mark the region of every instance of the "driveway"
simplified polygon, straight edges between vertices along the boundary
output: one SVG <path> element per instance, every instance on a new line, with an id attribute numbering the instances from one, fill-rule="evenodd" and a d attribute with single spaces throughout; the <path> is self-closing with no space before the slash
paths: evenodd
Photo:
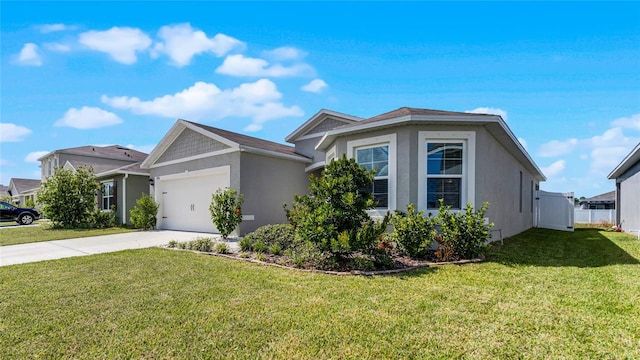
<path id="1" fill-rule="evenodd" d="M 220 236 L 208 233 L 189 232 L 165 230 L 145 231 L 90 237 L 13 245 L 5 246 L 0 246 L 0 266 L 10 265 L 71 257 L 113 252 L 130 249 L 139 249 L 159 246 L 168 244 L 172 240 L 180 242 L 193 240 L 199 237 L 211 237 L 220 238 Z M 232 251 L 237 250 L 238 243 L 229 241 L 228 245 Z"/>

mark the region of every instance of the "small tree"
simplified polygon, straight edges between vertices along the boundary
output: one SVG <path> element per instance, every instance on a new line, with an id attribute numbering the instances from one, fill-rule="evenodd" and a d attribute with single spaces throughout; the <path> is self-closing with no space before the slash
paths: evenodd
<path id="1" fill-rule="evenodd" d="M 96 194 L 99 189 L 99 184 L 91 168 L 80 167 L 75 171 L 64 169 L 59 169 L 52 175 L 48 177 L 37 194 L 38 202 L 42 204 L 42 209 L 46 217 L 52 221 L 54 227 L 74 228 L 83 227 L 87 227 L 91 222 L 93 211 L 97 205 L 96 200 Z"/>
<path id="2" fill-rule="evenodd" d="M 131 221 L 134 227 L 145 230 L 150 230 L 155 228 L 157 220 L 157 214 L 159 206 L 149 194 L 145 194 L 143 193 L 141 197 L 136 200 L 136 206 L 130 210 Z"/>
<path id="3" fill-rule="evenodd" d="M 242 221 L 242 213 L 243 195 L 238 193 L 236 189 L 225 188 L 227 189 L 218 189 L 212 196 L 212 200 L 209 208 L 211 214 L 211 218 L 214 224 L 225 240 L 230 233 L 234 231 Z"/>

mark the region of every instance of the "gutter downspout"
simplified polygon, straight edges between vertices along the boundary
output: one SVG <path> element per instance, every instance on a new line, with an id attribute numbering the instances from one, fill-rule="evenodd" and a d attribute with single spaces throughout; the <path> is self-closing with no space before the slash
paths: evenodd
<path id="1" fill-rule="evenodd" d="M 122 195 L 123 199 L 122 214 L 122 224 L 125 225 L 126 223 L 126 178 L 127 180 L 129 174 L 127 173 L 126 172 L 123 178 L 123 186 Z"/>

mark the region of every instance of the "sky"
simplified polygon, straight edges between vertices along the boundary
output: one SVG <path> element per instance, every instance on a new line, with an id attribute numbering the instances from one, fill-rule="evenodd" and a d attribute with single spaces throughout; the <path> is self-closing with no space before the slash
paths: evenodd
<path id="1" fill-rule="evenodd" d="M 365 118 L 403 107 L 500 114 L 547 178 L 540 188 L 588 197 L 614 190 L 616 184 L 606 177 L 640 141 L 640 2 L 206 2 L 124 2 L 61 2 L 1 1 L 0 6 L 0 184 L 8 185 L 11 178 L 40 178 L 39 157 L 53 150 L 88 145 L 125 145 L 149 153 L 179 118 L 282 143 L 285 137 L 323 108 Z"/>

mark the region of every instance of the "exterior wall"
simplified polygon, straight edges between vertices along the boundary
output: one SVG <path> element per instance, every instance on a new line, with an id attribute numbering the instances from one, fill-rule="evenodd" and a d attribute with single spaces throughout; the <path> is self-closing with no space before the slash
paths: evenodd
<path id="1" fill-rule="evenodd" d="M 189 129 L 185 129 L 173 142 L 157 161 L 159 163 L 202 154 L 222 150 L 230 147 L 199 133 Z"/>
<path id="2" fill-rule="evenodd" d="M 181 173 L 189 171 L 203 170 L 221 166 L 230 165 L 230 181 L 231 187 L 238 189 L 240 188 L 240 152 L 236 151 L 215 156 L 192 160 L 180 163 L 150 168 L 150 176 L 153 180 L 160 176 Z"/>
<path id="3" fill-rule="evenodd" d="M 318 162 L 325 161 L 325 153 L 320 151 L 316 151 L 315 147 L 321 139 L 321 136 L 303 140 L 297 140 L 295 143 L 295 149 L 296 153 L 312 158 L 312 164 Z"/>
<path id="4" fill-rule="evenodd" d="M 640 162 L 638 162 L 620 177 L 616 179 L 618 194 L 617 192 L 618 208 L 618 221 L 622 222 L 622 229 L 626 231 L 633 230 L 640 230 Z"/>
<path id="5" fill-rule="evenodd" d="M 144 194 L 149 194 L 149 176 L 133 175 L 129 175 L 125 181 L 124 176 L 121 177 L 120 182 L 126 181 L 126 186 L 124 186 L 119 183 L 120 189 L 125 190 L 126 187 L 126 197 L 125 195 L 125 191 L 119 191 L 118 196 L 118 204 L 124 204 L 124 215 L 126 224 L 131 224 L 130 211 L 132 209 L 137 205 L 136 201 Z M 123 218 L 122 207 L 119 207 L 118 212 L 118 218 L 121 222 Z"/>
<path id="6" fill-rule="evenodd" d="M 244 216 L 253 216 L 253 220 L 244 220 L 240 226 L 240 235 L 244 235 L 264 225 L 271 224 L 288 223 L 283 208 L 284 203 L 292 205 L 294 194 L 302 195 L 307 193 L 309 184 L 307 175 L 304 170 L 307 165 L 301 162 L 243 152 L 241 156 L 240 166 L 242 175 L 239 190 L 244 196 L 243 212 Z"/>

